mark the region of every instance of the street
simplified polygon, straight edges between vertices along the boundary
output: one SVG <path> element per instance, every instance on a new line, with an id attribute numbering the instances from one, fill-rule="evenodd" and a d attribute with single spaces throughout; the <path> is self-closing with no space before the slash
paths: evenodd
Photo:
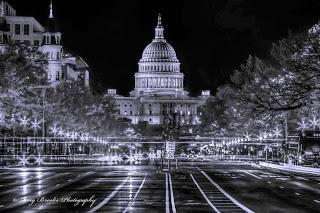
<path id="1" fill-rule="evenodd" d="M 77 212 L 215 212 L 318 212 L 320 205 L 320 176 L 298 174 L 261 168 L 247 164 L 216 161 L 214 162 L 189 162 L 181 163 L 178 170 L 170 173 L 159 170 L 156 164 L 144 165 L 114 166 L 53 167 L 33 168 L 2 168 L 0 176 L 0 211 L 27 212 L 68 212 L 72 211 Z"/>

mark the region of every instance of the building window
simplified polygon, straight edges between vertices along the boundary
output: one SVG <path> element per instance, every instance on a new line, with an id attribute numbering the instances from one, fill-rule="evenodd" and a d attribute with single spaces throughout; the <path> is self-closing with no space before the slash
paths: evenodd
<path id="1" fill-rule="evenodd" d="M 50 37 L 48 36 L 44 37 L 46 38 L 45 41 L 46 39 L 46 44 L 49 44 L 50 42 Z"/>
<path id="2" fill-rule="evenodd" d="M 127 107 L 127 105 L 124 106 Z"/>
<path id="3" fill-rule="evenodd" d="M 0 43 L 3 43 L 3 35 L 0 35 Z"/>
<path id="4" fill-rule="evenodd" d="M 30 33 L 30 26 L 27 24 L 25 24 L 24 27 L 24 35 L 29 35 Z"/>
<path id="5" fill-rule="evenodd" d="M 130 115 L 133 115 L 133 113 L 134 112 L 130 111 Z"/>
<path id="6" fill-rule="evenodd" d="M 39 46 L 40 44 L 39 40 L 35 40 L 34 43 L 35 46 Z"/>
<path id="7" fill-rule="evenodd" d="M 60 72 L 56 72 L 56 80 L 60 80 Z"/>
<path id="8" fill-rule="evenodd" d="M 152 111 L 150 109 L 149 114 L 152 115 Z"/>
<path id="9" fill-rule="evenodd" d="M 19 24 L 15 24 L 15 34 L 20 35 L 20 25 Z"/>
<path id="10" fill-rule="evenodd" d="M 57 60 L 61 59 L 60 58 L 60 54 L 61 53 L 57 52 Z"/>
<path id="11" fill-rule="evenodd" d="M 149 121 L 152 122 L 152 118 L 150 118 Z"/>
<path id="12" fill-rule="evenodd" d="M 129 106 L 132 107 L 132 105 Z"/>

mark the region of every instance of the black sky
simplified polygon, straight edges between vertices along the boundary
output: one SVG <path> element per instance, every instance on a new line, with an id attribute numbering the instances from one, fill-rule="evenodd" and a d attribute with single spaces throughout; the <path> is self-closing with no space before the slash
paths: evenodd
<path id="1" fill-rule="evenodd" d="M 137 64 L 144 48 L 154 38 L 154 29 L 158 12 L 162 13 L 166 39 L 175 49 L 182 65 L 181 69 L 185 76 L 185 85 L 192 94 L 198 93 L 201 88 L 215 90 L 218 86 L 228 81 L 231 72 L 246 60 L 249 54 L 256 55 L 262 58 L 268 57 L 272 42 L 287 36 L 289 29 L 293 31 L 302 30 L 317 22 L 320 16 L 320 0 L 198 0 L 125 0 L 54 0 L 55 16 L 63 36 L 64 46 L 69 50 L 83 57 L 92 68 L 92 81 L 94 89 L 101 92 L 109 88 L 117 88 L 121 94 L 127 94 L 134 86 L 134 74 L 137 70 Z M 8 0 L 16 8 L 19 15 L 28 16 L 33 16 L 43 24 L 47 21 L 49 0 Z"/>

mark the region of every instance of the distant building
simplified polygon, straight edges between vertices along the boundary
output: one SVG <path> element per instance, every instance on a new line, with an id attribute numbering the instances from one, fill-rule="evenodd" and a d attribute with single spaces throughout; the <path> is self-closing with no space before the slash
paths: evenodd
<path id="1" fill-rule="evenodd" d="M 5 1 L 1 0 L 0 3 L 0 52 L 2 52 L 12 44 L 25 44 L 30 45 L 36 48 L 41 52 L 46 55 L 48 62 L 47 69 L 48 81 L 54 85 L 60 82 L 68 79 L 81 80 L 87 88 L 89 86 L 90 76 L 89 67 L 81 57 L 71 55 L 65 52 L 62 43 L 62 34 L 57 30 L 54 18 L 52 1 L 51 3 L 48 23 L 46 27 L 42 26 L 34 17 L 17 16 L 14 8 Z"/>
<path id="2" fill-rule="evenodd" d="M 130 119 L 134 123 L 145 121 L 151 124 L 162 124 L 165 117 L 174 113 L 179 113 L 182 124 L 189 124 L 194 125 L 199 123 L 197 108 L 203 104 L 204 104 L 208 97 L 210 97 L 210 91 L 206 90 L 202 92 L 201 96 L 195 97 L 190 97 L 187 91 L 184 90 L 184 75 L 180 71 L 180 63 L 177 57 L 174 48 L 164 39 L 164 29 L 161 22 L 161 17 L 159 14 L 158 19 L 158 23 L 155 29 L 155 37 L 149 45 L 144 50 L 141 59 L 138 64 L 139 69 L 135 76 L 135 86 L 134 90 L 130 92 L 130 96 L 128 97 L 118 95 L 115 89 L 108 90 L 108 95 L 114 96 L 116 103 L 118 117 L 122 117 Z"/>

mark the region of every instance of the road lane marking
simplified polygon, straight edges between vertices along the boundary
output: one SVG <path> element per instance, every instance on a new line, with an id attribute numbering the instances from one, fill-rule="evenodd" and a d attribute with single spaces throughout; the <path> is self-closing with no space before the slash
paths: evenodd
<path id="1" fill-rule="evenodd" d="M 296 193 L 298 192 L 294 193 L 299 196 L 300 194 L 301 193 Z"/>
<path id="2" fill-rule="evenodd" d="M 270 183 L 272 182 L 268 181 L 269 184 L 272 184 Z"/>
<path id="3" fill-rule="evenodd" d="M 190 174 L 191 177 L 193 181 L 201 193 L 203 197 L 204 197 L 207 202 L 216 213 L 220 213 L 220 212 L 211 202 L 203 191 L 200 187 L 197 182 L 194 178 L 192 174 Z"/>
<path id="4" fill-rule="evenodd" d="M 172 209 L 173 213 L 176 213 L 176 209 L 174 200 L 173 189 L 171 175 L 169 172 L 169 179 L 170 189 L 171 199 Z"/>
<path id="5" fill-rule="evenodd" d="M 295 176 L 298 178 L 304 180 L 309 181 L 309 180 L 303 177 Z"/>
<path id="6" fill-rule="evenodd" d="M 251 173 L 247 171 L 245 171 L 243 172 L 254 177 L 258 179 L 262 179 L 262 178 Z"/>
<path id="7" fill-rule="evenodd" d="M 282 187 L 281 185 L 280 188 L 284 189 L 283 185 Z"/>
<path id="8" fill-rule="evenodd" d="M 128 178 L 127 178 L 119 185 L 118 185 L 116 189 L 106 198 L 100 203 L 92 209 L 89 211 L 87 212 L 89 213 L 93 213 L 95 212 L 108 203 L 119 191 L 128 181 Z"/>
<path id="9" fill-rule="evenodd" d="M 126 213 L 134 204 L 134 202 L 139 194 L 144 184 L 147 177 L 147 174 L 145 174 L 145 176 L 141 184 L 134 197 L 132 201 L 131 200 L 127 207 L 123 212 L 124 213 Z"/>
<path id="10" fill-rule="evenodd" d="M 320 203 L 320 201 L 318 200 L 313 200 L 314 202 L 319 203 Z"/>
<path id="11" fill-rule="evenodd" d="M 8 172 L 0 174 L 0 176 L 9 174 L 11 173 Z"/>
<path id="12" fill-rule="evenodd" d="M 0 205 L 0 208 L 4 207 L 4 205 Z"/>
<path id="13" fill-rule="evenodd" d="M 243 205 L 230 195 L 225 191 L 216 183 L 203 171 L 200 172 L 215 186 L 215 187 L 228 198 L 236 205 L 248 213 L 254 213 L 254 212 L 245 206 Z"/>
<path id="14" fill-rule="evenodd" d="M 169 204 L 169 197 L 168 182 L 168 175 L 169 174 L 165 173 L 166 179 L 166 213 L 170 213 Z"/>

